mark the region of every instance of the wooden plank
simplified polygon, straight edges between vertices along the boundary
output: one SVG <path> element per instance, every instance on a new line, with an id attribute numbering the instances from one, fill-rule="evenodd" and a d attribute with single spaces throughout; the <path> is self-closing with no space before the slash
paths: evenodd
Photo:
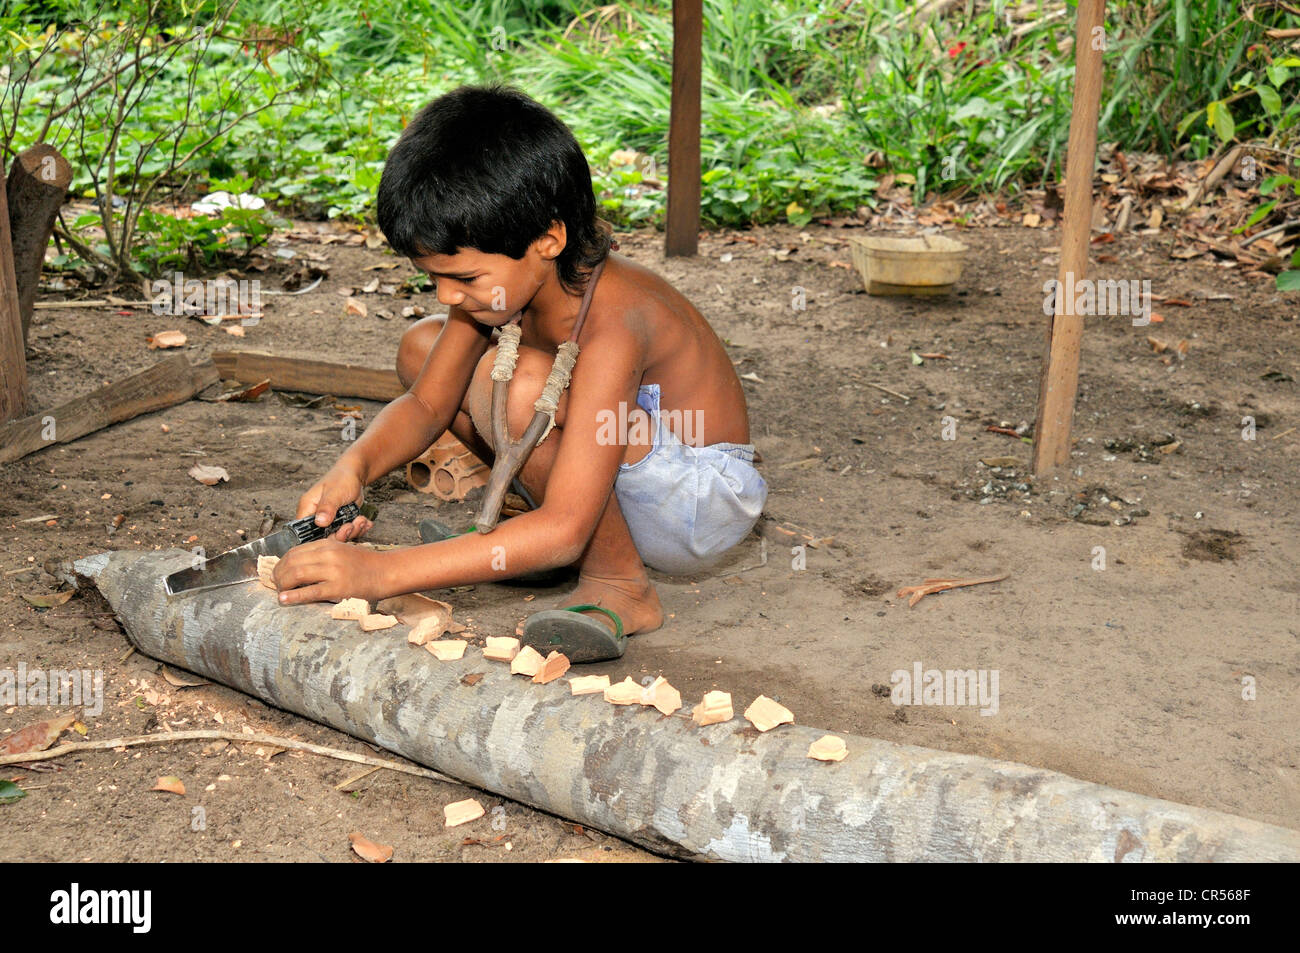
<path id="1" fill-rule="evenodd" d="M 1074 314 L 1074 304 L 1063 291 L 1086 277 L 1093 206 L 1092 180 L 1096 157 L 1097 126 L 1104 50 L 1093 49 L 1093 35 L 1102 35 L 1105 0 L 1079 0 L 1075 38 L 1076 77 L 1067 158 L 1066 188 L 1055 314 L 1048 318 L 1046 344 L 1034 432 L 1033 473 L 1038 476 L 1069 463 L 1071 446 L 1070 435 L 1077 393 L 1079 360 L 1084 321 L 1082 315 Z"/>
<path id="2" fill-rule="evenodd" d="M 0 423 L 12 420 L 26 411 L 26 386 L 27 382 L 24 338 L 9 230 L 6 191 L 7 186 L 4 171 L 0 167 Z M 0 452 L 7 448 L 0 442 Z"/>
<path id="3" fill-rule="evenodd" d="M 249 351 L 218 351 L 211 355 L 223 378 L 249 383 L 270 379 L 272 389 L 390 401 L 406 393 L 394 369 L 382 369 L 307 359 L 276 356 L 265 352 Z"/>
<path id="4" fill-rule="evenodd" d="M 149 368 L 50 410 L 10 422 L 0 427 L 0 463 L 8 463 L 55 444 L 64 444 L 111 425 L 188 400 L 204 388 L 220 381 L 215 366 L 208 362 L 191 366 L 185 355 L 173 355 Z"/>
<path id="5" fill-rule="evenodd" d="M 669 168 L 665 248 L 665 256 L 694 256 L 698 250 L 701 196 L 701 161 L 700 142 L 703 9 L 701 0 L 673 0 L 673 50 L 669 140 Z"/>
<path id="6" fill-rule="evenodd" d="M 11 169 L 6 188 L 8 207 L 7 219 L 10 230 L 23 335 L 26 339 L 45 255 L 57 215 L 66 197 L 72 178 L 72 168 L 60 153 L 47 143 L 39 143 L 19 153 Z"/>

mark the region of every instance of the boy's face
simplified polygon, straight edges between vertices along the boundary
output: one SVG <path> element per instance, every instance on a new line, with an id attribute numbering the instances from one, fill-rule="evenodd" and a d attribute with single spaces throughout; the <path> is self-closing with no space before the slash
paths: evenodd
<path id="1" fill-rule="evenodd" d="M 448 307 L 459 306 L 477 322 L 492 327 L 504 326 L 530 303 L 549 277 L 555 274 L 554 259 L 564 248 L 564 225 L 558 225 L 541 238 L 533 242 L 519 261 L 502 254 L 487 253 L 471 248 L 462 248 L 452 255 L 432 254 L 411 259 L 415 266 L 435 279 L 438 302 Z"/>

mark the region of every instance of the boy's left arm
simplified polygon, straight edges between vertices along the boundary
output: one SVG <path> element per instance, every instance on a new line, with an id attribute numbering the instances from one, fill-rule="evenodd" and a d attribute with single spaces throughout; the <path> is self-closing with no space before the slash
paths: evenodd
<path id="1" fill-rule="evenodd" d="M 619 439 L 626 431 L 626 413 L 635 408 L 645 351 L 637 334 L 621 322 L 589 333 L 574 368 L 567 394 L 564 425 L 546 438 L 561 437 L 541 507 L 505 521 L 489 534 L 473 532 L 436 543 L 384 552 L 368 550 L 330 539 L 303 545 L 290 573 L 276 574 L 282 604 L 360 597 L 375 600 L 399 594 L 502 579 L 574 563 L 586 548 L 605 509 L 627 449 Z"/>

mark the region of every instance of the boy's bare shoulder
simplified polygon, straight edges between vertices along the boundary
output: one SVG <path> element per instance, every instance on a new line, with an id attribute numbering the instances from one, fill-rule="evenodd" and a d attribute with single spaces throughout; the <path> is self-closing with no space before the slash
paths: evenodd
<path id="1" fill-rule="evenodd" d="M 689 300 L 661 275 L 647 267 L 620 255 L 611 252 L 598 289 L 599 304 L 603 312 L 619 316 L 631 324 L 658 334 L 667 333 L 675 326 L 683 329 L 705 321 Z"/>

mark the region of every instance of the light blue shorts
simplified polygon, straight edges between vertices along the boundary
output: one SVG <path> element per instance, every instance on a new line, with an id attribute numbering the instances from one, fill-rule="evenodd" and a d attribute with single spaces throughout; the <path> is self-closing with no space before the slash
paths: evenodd
<path id="1" fill-rule="evenodd" d="M 622 464 L 614 486 L 618 503 L 644 564 L 667 574 L 682 575 L 709 568 L 749 533 L 760 515 L 767 496 L 767 485 L 753 466 L 754 445 L 723 442 L 700 448 L 684 445 L 660 414 L 660 388 L 657 383 L 640 386 L 636 402 L 650 417 L 655 430 L 651 451 L 636 464 Z"/>

